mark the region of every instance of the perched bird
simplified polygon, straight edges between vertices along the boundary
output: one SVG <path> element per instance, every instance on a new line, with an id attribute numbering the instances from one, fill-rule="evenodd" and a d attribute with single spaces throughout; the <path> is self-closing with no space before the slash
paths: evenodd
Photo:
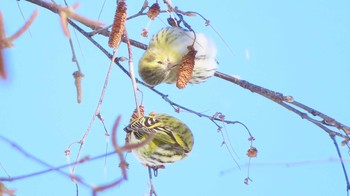
<path id="1" fill-rule="evenodd" d="M 179 27 L 169 27 L 161 29 L 156 35 L 154 35 L 149 44 L 148 48 L 140 59 L 138 72 L 143 81 L 151 86 L 157 85 L 161 83 L 175 83 L 177 80 L 179 65 L 182 59 L 189 51 L 188 47 L 193 45 L 196 52 L 192 76 L 188 83 L 194 84 L 203 82 L 212 76 L 213 76 L 218 65 L 216 58 L 216 48 L 213 42 L 203 34 L 187 31 Z"/>
<path id="2" fill-rule="evenodd" d="M 157 114 L 153 112 L 146 116 L 132 120 L 128 126 L 123 129 L 127 132 L 126 141 L 131 144 L 139 143 L 143 141 L 153 133 L 154 133 L 154 137 L 148 144 L 132 150 L 133 153 L 142 164 L 153 169 L 164 168 L 164 165 L 172 163 L 185 158 L 191 152 L 194 141 L 191 130 L 182 122 L 174 117 L 164 114 Z"/>

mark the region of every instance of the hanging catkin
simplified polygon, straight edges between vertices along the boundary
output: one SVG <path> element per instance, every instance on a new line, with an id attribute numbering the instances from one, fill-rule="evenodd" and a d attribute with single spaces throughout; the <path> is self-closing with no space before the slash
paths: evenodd
<path id="1" fill-rule="evenodd" d="M 109 37 L 109 43 L 108 41 L 109 47 L 113 48 L 117 47 L 121 39 L 125 29 L 125 23 L 127 14 L 126 11 L 127 11 L 126 4 L 124 1 L 120 1 L 117 6 L 117 9 L 115 14 L 114 21 L 112 26 L 112 30 Z"/>
<path id="2" fill-rule="evenodd" d="M 176 86 L 180 89 L 183 89 L 187 84 L 190 80 L 192 76 L 193 68 L 194 70 L 195 61 L 195 57 L 197 52 L 194 48 L 193 46 L 187 46 L 188 50 L 189 50 L 187 54 L 183 56 L 183 57 L 179 65 L 178 75 L 177 80 Z"/>

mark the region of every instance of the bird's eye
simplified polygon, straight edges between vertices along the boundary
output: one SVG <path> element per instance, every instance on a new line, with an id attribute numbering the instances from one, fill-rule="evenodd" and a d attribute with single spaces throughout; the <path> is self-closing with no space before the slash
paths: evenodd
<path id="1" fill-rule="evenodd" d="M 163 64 L 163 62 L 161 61 L 156 62 L 159 64 Z"/>

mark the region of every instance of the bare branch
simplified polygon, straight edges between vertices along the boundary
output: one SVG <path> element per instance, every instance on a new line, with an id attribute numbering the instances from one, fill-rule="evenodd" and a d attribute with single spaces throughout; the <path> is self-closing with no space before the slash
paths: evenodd
<path id="1" fill-rule="evenodd" d="M 331 130 L 327 127 L 335 127 L 344 131 L 350 129 L 344 125 L 316 110 L 302 104 L 296 101 L 290 96 L 285 96 L 281 93 L 273 91 L 251 83 L 247 81 L 238 79 L 238 78 L 224 74 L 216 71 L 215 76 L 223 79 L 233 83 L 240 86 L 245 89 L 249 90 L 252 92 L 257 93 L 269 99 L 298 115 L 303 119 L 305 119 L 316 125 L 325 131 L 329 134 L 333 134 L 340 137 L 345 138 L 350 138 L 345 131 L 345 135 Z M 298 107 L 315 116 L 321 117 L 325 121 L 319 121 L 310 117 L 305 113 L 289 105 L 291 104 Z M 333 122 L 330 124 L 325 122 Z"/>
<path id="2" fill-rule="evenodd" d="M 67 177 L 69 178 L 73 177 L 71 175 L 60 170 L 61 169 L 70 166 L 71 164 L 66 165 L 62 166 L 56 168 L 40 159 L 31 154 L 26 151 L 21 147 L 17 144 L 12 141 L 1 135 L 0 136 L 0 140 L 1 140 L 14 148 L 14 149 L 22 154 L 28 158 L 39 164 L 49 168 L 50 169 L 25 175 L 16 177 L 4 178 L 0 178 L 0 181 L 13 181 L 27 178 L 45 173 L 53 171 L 55 171 L 62 175 Z M 76 180 L 83 185 L 87 187 L 92 188 L 91 186 L 80 179 L 75 177 Z M 86 161 L 87 160 L 83 159 L 73 164 L 79 164 Z"/>

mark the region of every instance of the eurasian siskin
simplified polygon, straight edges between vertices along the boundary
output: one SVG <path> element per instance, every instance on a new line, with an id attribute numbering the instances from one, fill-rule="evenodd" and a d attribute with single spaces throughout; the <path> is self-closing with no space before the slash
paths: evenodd
<path id="1" fill-rule="evenodd" d="M 154 35 L 149 44 L 148 48 L 140 59 L 138 71 L 143 81 L 151 86 L 157 85 L 161 83 L 174 83 L 177 81 L 179 64 L 184 56 L 189 52 L 188 47 L 194 43 L 194 49 L 196 50 L 195 63 L 191 78 L 189 82 L 193 84 L 204 82 L 214 74 L 218 65 L 216 58 L 216 48 L 213 42 L 203 34 L 198 33 L 194 34 L 193 32 L 185 30 L 179 27 L 169 27 L 161 29 L 156 35 Z"/>
<path id="2" fill-rule="evenodd" d="M 153 133 L 154 133 L 154 137 L 148 144 L 132 150 L 133 153 L 142 164 L 154 169 L 163 168 L 165 164 L 172 163 L 185 158 L 191 152 L 194 141 L 191 130 L 182 122 L 174 117 L 164 114 L 149 113 L 149 116 L 134 119 L 128 126 L 123 129 L 127 132 L 127 137 L 126 141 L 131 144 L 139 143 L 143 141 Z"/>

